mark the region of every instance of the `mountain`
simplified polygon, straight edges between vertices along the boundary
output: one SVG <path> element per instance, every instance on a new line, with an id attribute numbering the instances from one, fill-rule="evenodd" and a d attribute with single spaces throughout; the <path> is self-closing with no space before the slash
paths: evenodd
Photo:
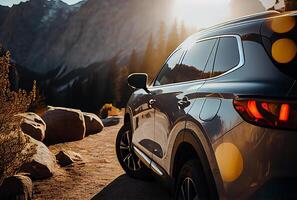
<path id="1" fill-rule="evenodd" d="M 0 42 L 6 49 L 11 51 L 19 76 L 19 85 L 26 89 L 31 87 L 33 79 L 37 80 L 38 85 L 46 99 L 46 104 L 71 107 L 93 112 L 98 111 L 103 104 L 114 102 L 122 105 L 128 100 L 130 91 L 127 87 L 126 78 L 129 72 L 125 66 L 133 49 L 136 49 L 139 64 L 139 58 L 144 52 L 151 34 L 155 42 L 159 40 L 157 45 L 167 49 L 169 43 L 165 44 L 168 40 L 174 43 L 173 48 L 180 42 L 176 34 L 177 28 L 173 11 L 173 0 L 86 0 L 74 5 L 69 5 L 59 0 L 31 0 L 12 7 L 11 8 L 0 6 Z M 239 7 L 247 9 L 241 12 L 249 14 L 263 9 L 262 4 L 257 0 L 231 0 L 230 5 L 234 6 L 233 16 L 237 14 Z M 164 26 L 162 35 L 164 36 L 162 41 L 158 35 L 162 20 Z M 156 52 L 157 54 L 165 57 L 168 52 Z M 247 6 L 240 6 L 239 2 L 243 2 Z"/>
<path id="2" fill-rule="evenodd" d="M 128 94 L 115 94 L 114 90 L 120 90 L 119 88 L 126 87 L 125 77 L 119 78 L 121 71 L 126 71 L 119 63 L 127 62 L 133 48 L 139 52 L 144 52 L 148 38 L 152 32 L 155 36 L 159 30 L 161 21 L 165 21 L 169 24 L 174 22 L 174 18 L 170 16 L 170 0 L 152 0 L 148 1 L 130 0 L 86 0 L 71 6 L 66 4 L 59 0 L 32 0 L 15 5 L 11 8 L 0 6 L 0 41 L 6 50 L 10 50 L 19 73 L 19 85 L 25 88 L 30 88 L 33 79 L 36 79 L 49 105 L 74 107 L 89 111 L 99 110 L 104 103 L 113 102 L 115 96 L 124 96 Z"/>
<path id="3" fill-rule="evenodd" d="M 145 47 L 149 33 L 156 33 L 159 27 L 160 22 L 169 18 L 166 11 L 168 9 L 167 0 L 152 0 L 148 1 L 130 0 L 90 0 L 83 5 L 79 11 L 72 16 L 68 23 L 67 27 L 62 35 L 58 39 L 56 43 L 51 48 L 51 53 L 50 57 L 53 62 L 53 65 L 57 65 L 59 60 L 64 60 L 65 64 L 75 68 L 83 66 L 87 66 L 95 62 L 106 60 L 110 59 L 120 52 L 120 58 L 125 58 L 130 54 L 133 48 L 141 51 Z"/>
<path id="4" fill-rule="evenodd" d="M 5 21 L 6 15 L 7 15 L 9 11 L 9 7 L 4 6 L 0 6 L 0 31 L 1 29 L 1 24 L 2 26 L 4 19 Z"/>
<path id="5" fill-rule="evenodd" d="M 148 1 L 130 0 L 94 0 L 84 1 L 78 4 L 70 6 L 59 0 L 32 0 L 13 6 L 8 12 L 3 21 L 0 14 L 0 27 L 2 27 L 0 33 L 0 43 L 3 43 L 4 47 L 11 51 L 16 62 L 23 66 L 27 66 L 30 70 L 40 73 L 45 73 L 63 65 L 68 66 L 71 70 L 76 68 L 85 67 L 93 63 L 110 59 L 120 52 L 120 58 L 123 59 L 128 56 L 133 48 L 143 50 L 149 34 L 156 33 L 162 20 L 169 20 L 169 0 L 152 0 Z M 0 11 L 7 8 L 0 6 Z"/>
<path id="6" fill-rule="evenodd" d="M 21 65 L 26 66 L 30 69 L 37 72 L 46 72 L 54 68 L 54 66 L 48 68 L 39 62 L 40 57 L 47 57 L 46 52 L 51 45 L 55 43 L 66 27 L 69 16 L 76 11 L 78 8 L 70 6 L 59 0 L 54 0 L 50 1 L 46 0 L 30 0 L 30 1 L 16 5 L 9 9 L 9 10 L 1 24 L 0 39 L 0 43 L 2 43 L 5 48 L 11 51 L 16 62 Z"/>

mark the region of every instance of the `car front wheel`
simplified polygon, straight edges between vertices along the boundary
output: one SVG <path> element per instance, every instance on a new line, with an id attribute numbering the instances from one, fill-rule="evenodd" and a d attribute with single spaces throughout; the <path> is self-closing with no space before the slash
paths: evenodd
<path id="1" fill-rule="evenodd" d="M 152 177 L 151 172 L 142 162 L 136 155 L 133 148 L 132 141 L 132 136 L 131 129 L 129 124 L 125 124 L 120 130 L 118 133 L 116 140 L 116 153 L 120 164 L 128 176 L 132 177 L 133 178 L 145 180 L 150 180 Z"/>

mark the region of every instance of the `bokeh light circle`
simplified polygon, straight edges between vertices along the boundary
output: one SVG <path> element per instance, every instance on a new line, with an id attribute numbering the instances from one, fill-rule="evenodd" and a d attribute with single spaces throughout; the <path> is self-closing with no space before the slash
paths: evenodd
<path id="1" fill-rule="evenodd" d="M 272 46 L 272 55 L 273 59 L 279 63 L 284 64 L 286 64 L 292 61 L 295 57 L 297 52 L 297 48 L 296 44 L 292 39 L 284 38 L 282 39 L 280 39 L 274 42 Z"/>
<path id="2" fill-rule="evenodd" d="M 239 150 L 234 144 L 230 143 L 222 143 L 216 148 L 215 155 L 223 181 L 227 182 L 231 182 L 237 179 L 241 174 L 243 170 L 243 159 L 241 154 Z"/>
<path id="3" fill-rule="evenodd" d="M 283 16 L 281 17 L 273 18 L 270 22 L 270 26 L 272 30 L 273 31 L 277 33 L 286 33 L 293 29 L 295 27 L 296 23 L 295 18 L 291 16 Z"/>

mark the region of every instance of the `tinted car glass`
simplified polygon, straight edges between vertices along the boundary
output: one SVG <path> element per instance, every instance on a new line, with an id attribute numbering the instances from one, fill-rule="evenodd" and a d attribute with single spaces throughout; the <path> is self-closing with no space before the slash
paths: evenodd
<path id="1" fill-rule="evenodd" d="M 164 65 L 157 78 L 155 82 L 155 85 L 162 85 L 169 84 L 174 82 L 174 80 L 172 80 L 172 76 L 171 75 L 173 70 L 177 65 L 180 59 L 182 54 L 183 54 L 183 50 L 180 49 L 173 54 L 172 55 L 167 61 L 165 65 Z"/>
<path id="2" fill-rule="evenodd" d="M 177 67 L 176 67 L 181 80 L 182 81 L 186 81 L 197 80 L 207 78 L 209 78 L 210 73 L 204 73 L 205 68 L 209 60 L 212 51 L 217 40 L 218 39 L 210 39 L 212 40 L 208 40 L 200 42 L 199 42 L 193 45 L 193 47 L 189 49 L 184 58 L 181 65 Z"/>
<path id="3" fill-rule="evenodd" d="M 161 85 L 188 81 L 201 79 L 209 77 L 209 73 L 204 73 L 204 70 L 209 59 L 211 53 L 216 42 L 216 38 L 211 40 L 208 40 L 196 43 L 189 49 L 184 58 L 181 64 L 176 64 L 177 62 L 175 60 L 177 56 L 180 57 L 179 53 L 177 52 L 171 57 L 163 68 L 157 80 L 155 85 Z"/>
<path id="4" fill-rule="evenodd" d="M 215 59 L 216 51 L 218 44 L 219 39 L 218 41 L 217 39 L 215 46 L 214 46 L 211 54 L 209 58 L 208 59 L 207 64 L 204 70 L 204 77 L 207 78 L 211 77 L 212 75 L 213 68 Z"/>
<path id="5" fill-rule="evenodd" d="M 226 37 L 220 39 L 215 61 L 214 67 L 213 76 L 217 76 L 224 73 L 229 70 L 238 65 L 240 61 L 240 58 L 238 44 L 237 39 L 234 37 Z"/>

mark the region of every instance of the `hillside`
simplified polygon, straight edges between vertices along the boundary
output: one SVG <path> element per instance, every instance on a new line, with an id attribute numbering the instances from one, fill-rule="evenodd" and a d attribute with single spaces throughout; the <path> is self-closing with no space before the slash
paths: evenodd
<path id="1" fill-rule="evenodd" d="M 12 7 L 4 17 L 0 15 L 0 27 L 4 27 L 0 32 L 0 43 L 3 43 L 5 48 L 11 51 L 17 63 L 28 68 L 33 71 L 41 73 L 45 73 L 58 67 L 64 65 L 68 66 L 72 69 L 80 67 L 85 67 L 96 62 L 110 59 L 121 51 L 121 58 L 128 56 L 133 48 L 140 50 L 144 48 L 148 37 L 151 32 L 156 33 L 162 20 L 169 19 L 169 11 L 170 7 L 167 0 L 153 0 L 149 1 L 129 0 L 91 0 L 71 6 L 66 4 L 59 0 L 32 0 Z M 0 6 L 1 9 L 8 9 Z"/>
<path id="2" fill-rule="evenodd" d="M 20 76 L 20 86 L 30 88 L 33 79 L 37 80 L 38 85 L 48 104 L 58 106 L 63 106 L 77 108 L 88 111 L 98 111 L 104 103 L 115 103 L 122 107 L 128 99 L 130 94 L 127 85 L 126 78 L 130 72 L 136 71 L 148 72 L 151 78 L 158 70 L 168 54 L 182 41 L 190 34 L 197 31 L 191 27 L 186 27 L 176 18 L 177 14 L 173 7 L 174 0 L 151 0 L 147 1 L 133 0 L 86 0 L 74 5 L 69 5 L 60 0 L 32 0 L 10 7 L 0 6 L 0 42 L 6 50 L 10 50 Z M 231 0 L 230 5 L 230 17 L 264 11 L 263 5 L 257 0 L 248 1 L 244 0 Z M 241 3 L 245 3 L 246 10 L 240 11 Z M 135 66 L 126 66 L 130 63 Z"/>

